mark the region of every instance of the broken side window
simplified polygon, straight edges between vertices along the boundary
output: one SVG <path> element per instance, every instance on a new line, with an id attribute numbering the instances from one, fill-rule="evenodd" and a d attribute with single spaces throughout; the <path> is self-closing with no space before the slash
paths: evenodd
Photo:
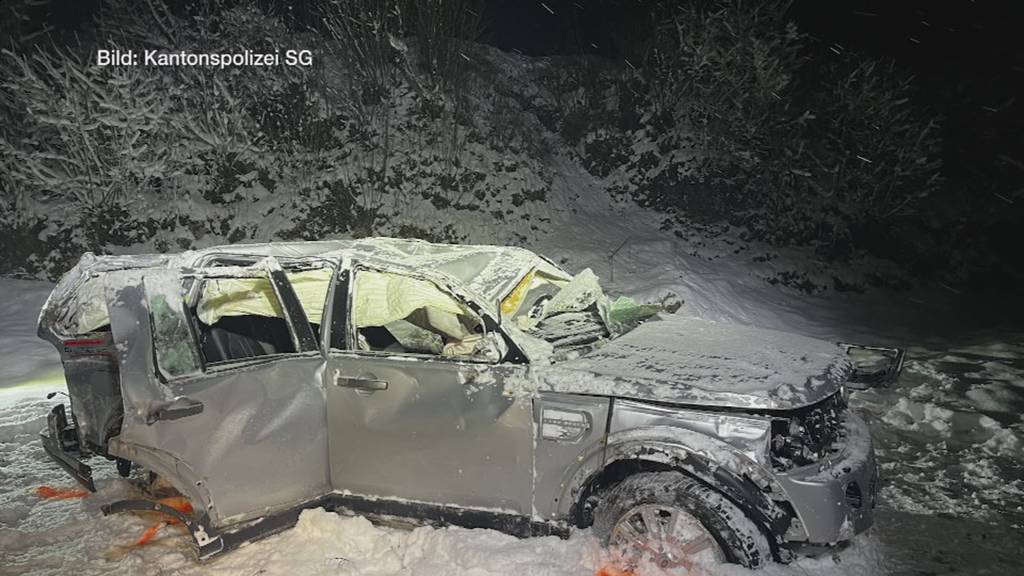
<path id="1" fill-rule="evenodd" d="M 195 300 L 190 307 L 204 360 L 209 364 L 270 355 L 292 353 L 297 352 L 285 312 L 266 270 L 248 274 L 240 274 L 236 277 L 202 277 L 198 279 L 199 285 L 195 292 Z M 285 269 L 285 274 L 308 320 L 314 335 L 318 336 L 333 269 L 321 264 L 317 267 L 292 265 Z"/>
<path id="2" fill-rule="evenodd" d="M 143 281 L 152 325 L 154 349 L 158 368 L 165 379 L 185 377 L 196 374 L 201 370 L 200 359 L 184 311 L 182 301 L 184 291 L 178 276 L 169 274 L 152 274 L 146 276 Z"/>
<path id="3" fill-rule="evenodd" d="M 407 354 L 430 355 L 454 358 L 496 362 L 503 354 L 501 338 L 487 337 L 481 318 L 467 306 L 432 282 L 394 273 L 359 270 L 354 275 L 354 289 L 351 307 L 351 323 L 356 333 L 356 345 L 358 350 Z"/>

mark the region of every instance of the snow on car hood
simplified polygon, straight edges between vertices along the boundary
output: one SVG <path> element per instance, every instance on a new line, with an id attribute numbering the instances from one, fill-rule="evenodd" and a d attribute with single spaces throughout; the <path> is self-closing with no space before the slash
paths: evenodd
<path id="1" fill-rule="evenodd" d="M 661 402 L 758 409 L 790 409 L 812 404 L 835 393 L 850 374 L 851 366 L 839 346 L 829 342 L 784 332 L 716 322 L 692 317 L 667 316 L 644 324 L 583 356 L 537 370 L 539 389 L 558 392 L 602 395 Z"/>

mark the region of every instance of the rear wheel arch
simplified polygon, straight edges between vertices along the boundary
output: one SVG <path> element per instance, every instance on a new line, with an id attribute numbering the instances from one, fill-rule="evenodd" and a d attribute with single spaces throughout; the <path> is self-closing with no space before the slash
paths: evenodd
<path id="1" fill-rule="evenodd" d="M 203 481 L 187 464 L 165 452 L 112 439 L 111 444 L 111 453 L 121 458 L 129 460 L 162 478 L 171 484 L 177 491 L 188 499 L 196 511 L 201 515 L 205 515 L 212 520 L 219 518 L 212 498 Z"/>

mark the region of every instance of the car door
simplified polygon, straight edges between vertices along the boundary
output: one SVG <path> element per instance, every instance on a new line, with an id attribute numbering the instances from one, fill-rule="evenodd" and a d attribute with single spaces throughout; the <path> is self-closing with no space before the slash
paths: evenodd
<path id="1" fill-rule="evenodd" d="M 272 260 L 225 275 L 214 270 L 193 274 L 194 282 L 211 282 L 218 277 L 235 282 L 270 305 L 277 315 L 263 323 L 286 327 L 275 350 L 259 339 L 269 340 L 271 336 L 255 333 L 246 344 L 239 335 L 229 343 L 234 354 L 207 362 L 214 345 L 198 346 L 196 307 L 185 303 L 185 280 L 176 270 L 110 273 L 107 280 L 107 295 L 114 341 L 120 352 L 122 387 L 126 409 L 121 434 L 111 441 L 111 452 L 134 461 L 167 478 L 209 517 L 210 524 L 215 527 L 289 508 L 330 492 L 325 409 L 321 372 L 325 361 L 304 311 L 286 275 Z M 242 315 L 222 307 L 220 321 L 230 317 L 237 325 Z M 260 282 L 261 290 L 253 289 L 253 282 Z"/>
<path id="2" fill-rule="evenodd" d="M 525 517 L 531 514 L 533 467 L 533 430 L 532 403 L 529 397 L 514 397 L 504 393 L 504 381 L 521 375 L 527 367 L 461 356 L 442 355 L 406 350 L 375 350 L 359 345 L 357 291 L 361 288 L 360 275 L 385 271 L 363 267 L 340 271 L 333 299 L 326 382 L 331 477 L 334 488 L 344 494 L 395 501 L 429 504 L 412 510 L 399 507 L 397 512 L 430 515 L 431 505 L 497 510 Z M 391 289 L 385 299 L 402 306 L 402 294 Z M 415 279 L 412 271 L 391 271 L 400 280 Z"/>

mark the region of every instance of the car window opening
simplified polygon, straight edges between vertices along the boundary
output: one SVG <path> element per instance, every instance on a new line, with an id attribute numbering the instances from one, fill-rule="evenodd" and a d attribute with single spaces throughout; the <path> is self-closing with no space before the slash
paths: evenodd
<path id="1" fill-rule="evenodd" d="M 365 351 L 379 351 L 400 354 L 423 354 L 450 357 L 479 357 L 485 344 L 483 323 L 480 317 L 463 304 L 430 282 L 396 274 L 361 271 L 356 274 L 353 307 L 358 349 Z"/>
<path id="2" fill-rule="evenodd" d="M 212 278 L 203 280 L 196 303 L 191 309 L 202 354 L 208 364 L 278 354 L 295 353 L 296 349 L 280 302 L 268 277 L 251 278 Z M 319 338 L 325 300 L 333 270 L 328 267 L 309 270 L 285 272 L 306 314 L 314 335 Z"/>
<path id="3" fill-rule="evenodd" d="M 281 353 L 295 352 L 287 327 L 283 319 L 262 317 L 255 314 L 223 318 L 211 326 L 198 321 L 200 345 L 207 363 L 213 363 Z"/>

